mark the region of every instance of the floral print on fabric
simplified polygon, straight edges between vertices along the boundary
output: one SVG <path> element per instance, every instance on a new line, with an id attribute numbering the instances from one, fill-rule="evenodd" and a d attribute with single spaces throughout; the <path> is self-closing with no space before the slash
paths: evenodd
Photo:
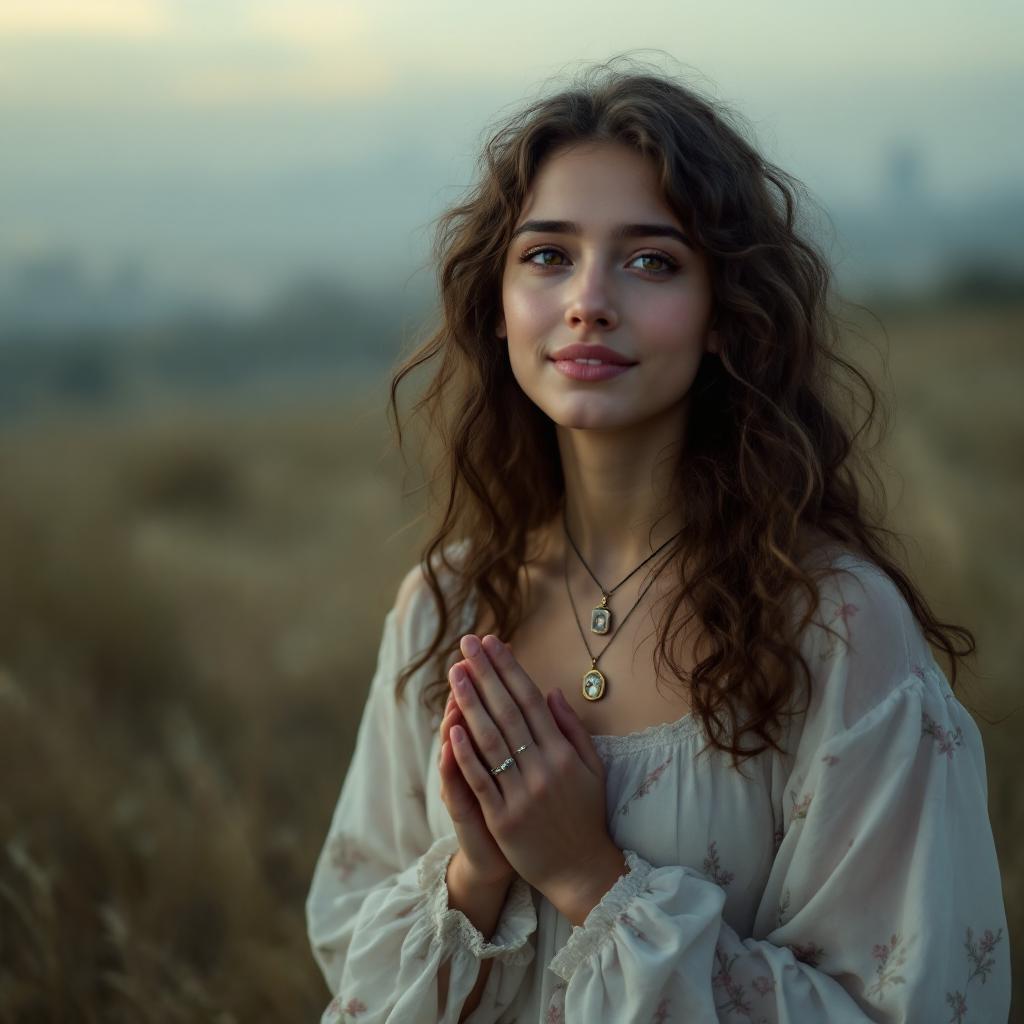
<path id="1" fill-rule="evenodd" d="M 564 1006 L 565 992 L 567 986 L 564 981 L 560 981 L 554 986 L 544 1018 L 544 1024 L 565 1024 Z"/>
<path id="2" fill-rule="evenodd" d="M 994 949 L 1002 941 L 1003 931 L 1001 926 L 995 934 L 987 928 L 979 941 L 975 944 L 973 929 L 967 927 L 963 946 L 967 953 L 968 967 L 968 976 L 962 993 L 959 989 L 946 993 L 946 1000 L 953 1012 L 949 1024 L 961 1024 L 968 1011 L 968 1005 L 966 1001 L 966 994 L 972 982 L 978 978 L 983 986 L 996 963 L 995 957 L 991 955 Z"/>
<path id="3" fill-rule="evenodd" d="M 716 1009 L 723 1013 L 736 1013 L 749 1018 L 751 1014 L 751 1003 L 744 998 L 745 994 L 744 987 L 736 982 L 731 975 L 731 970 L 739 958 L 738 953 L 730 957 L 719 945 L 715 951 L 716 968 L 712 982 L 713 988 L 718 988 L 728 997 L 725 1003 L 716 1003 Z"/>
<path id="4" fill-rule="evenodd" d="M 364 1013 L 367 1008 L 359 999 L 349 999 L 347 1003 L 343 1003 L 343 997 L 337 995 L 326 1008 L 323 1018 L 324 1024 L 348 1024 L 355 1021 L 359 1014 Z"/>
<path id="5" fill-rule="evenodd" d="M 714 840 L 708 847 L 708 852 L 703 863 L 703 871 L 711 880 L 724 889 L 734 880 L 734 873 L 722 869 L 716 843 Z"/>
<path id="6" fill-rule="evenodd" d="M 646 941 L 646 935 L 639 928 L 631 917 L 627 913 L 622 913 L 618 919 L 619 923 L 624 927 L 637 939 L 641 941 Z"/>
<path id="7" fill-rule="evenodd" d="M 796 782 L 796 788 L 791 789 L 789 794 L 791 799 L 792 806 L 789 820 L 791 824 L 795 821 L 805 819 L 807 815 L 813 797 L 813 793 L 807 792 L 798 797 L 798 791 L 802 788 L 804 780 L 802 776 L 798 776 Z"/>
<path id="8" fill-rule="evenodd" d="M 827 955 L 824 949 L 812 941 L 804 944 L 790 944 L 788 948 L 791 950 L 796 960 L 812 968 L 818 968 L 822 959 L 826 959 Z"/>
<path id="9" fill-rule="evenodd" d="M 877 981 L 867 991 L 868 998 L 877 995 L 881 1001 L 886 990 L 894 984 L 905 984 L 905 978 L 897 972 L 906 962 L 906 955 L 900 934 L 892 934 L 888 943 L 876 944 L 873 949 L 872 956 L 878 963 L 876 970 Z"/>
<path id="10" fill-rule="evenodd" d="M 640 785 L 618 811 L 622 815 L 628 814 L 630 802 L 639 800 L 648 795 L 657 784 L 673 760 L 674 755 L 670 754 L 668 758 L 649 772 Z"/>
<path id="11" fill-rule="evenodd" d="M 777 905 L 775 916 L 775 927 L 781 927 L 785 922 L 787 913 L 790 907 L 790 889 L 786 887 Z"/>
<path id="12" fill-rule="evenodd" d="M 956 748 L 961 748 L 965 746 L 962 730 L 959 726 L 954 730 L 943 730 L 942 726 L 930 717 L 926 712 L 922 714 L 922 736 L 929 735 L 933 737 L 936 743 L 938 755 L 944 755 L 951 761 Z"/>
<path id="13" fill-rule="evenodd" d="M 346 881 L 359 865 L 367 860 L 366 856 L 355 841 L 344 835 L 337 835 L 331 840 L 329 849 L 330 863 L 342 881 Z"/>

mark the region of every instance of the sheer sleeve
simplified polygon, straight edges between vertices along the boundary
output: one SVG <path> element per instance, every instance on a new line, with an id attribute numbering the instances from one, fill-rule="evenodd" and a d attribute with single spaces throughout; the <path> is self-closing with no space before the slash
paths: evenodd
<path id="1" fill-rule="evenodd" d="M 518 878 L 510 890 L 495 933 L 488 942 L 461 912 L 448 909 L 445 876 L 448 861 L 458 846 L 453 833 L 434 838 L 426 814 L 425 785 L 435 727 L 412 681 L 399 701 L 394 691 L 398 672 L 424 644 L 424 589 L 416 572 L 404 583 L 396 608 L 387 616 L 378 662 L 352 760 L 315 873 L 307 904 L 308 931 L 315 956 L 334 998 L 323 1015 L 324 1024 L 456 1021 L 484 958 L 495 960 L 479 1006 L 468 1019 L 485 1024 L 496 1021 L 517 993 L 534 951 L 529 939 L 537 925 L 530 888 Z M 437 969 L 451 959 L 448 1000 L 443 1014 L 438 1011 Z"/>
<path id="2" fill-rule="evenodd" d="M 680 866 L 654 867 L 629 852 L 630 869 L 556 955 L 550 967 L 561 979 L 548 1018 L 573 1024 L 741 1021 L 786 1022 L 947 1022 L 1006 1022 L 1009 1010 L 1009 961 L 998 869 L 987 811 L 983 751 L 977 729 L 946 683 L 902 598 L 886 578 L 866 565 L 823 586 L 822 625 L 811 629 L 802 648 L 815 677 L 812 701 L 788 757 L 779 760 L 785 828 L 751 938 L 742 938 L 721 920 L 724 892 L 704 875 Z"/>

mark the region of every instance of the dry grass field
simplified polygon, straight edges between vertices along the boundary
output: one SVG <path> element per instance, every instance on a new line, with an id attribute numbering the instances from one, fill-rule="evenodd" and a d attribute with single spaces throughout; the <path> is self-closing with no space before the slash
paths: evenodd
<path id="1" fill-rule="evenodd" d="M 49 415 L 7 425 L 0 438 L 0 1022 L 246 1022 L 315 1022 L 328 998 L 305 941 L 301 905 L 347 762 L 373 665 L 381 621 L 418 540 L 394 461 L 380 461 L 386 442 L 385 418 L 374 408 L 278 407 L 272 412 L 228 411 L 208 402 L 135 412 Z M 1018 975 L 1024 964 L 1024 736 L 1020 668 L 1024 659 L 1024 308 L 897 311 L 885 317 L 898 415 L 889 453 L 896 521 L 911 537 L 910 560 L 942 613 L 975 629 L 982 650 L 962 698 L 995 725 L 983 725 L 990 766 L 990 793 Z"/>

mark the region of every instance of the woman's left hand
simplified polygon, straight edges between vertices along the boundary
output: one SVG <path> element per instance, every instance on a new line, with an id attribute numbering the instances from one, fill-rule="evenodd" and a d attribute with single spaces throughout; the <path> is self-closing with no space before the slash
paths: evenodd
<path id="1" fill-rule="evenodd" d="M 471 634 L 460 642 L 464 660 L 451 668 L 448 679 L 467 728 L 455 725 L 449 734 L 461 773 L 479 801 L 488 828 L 511 865 L 529 883 L 542 892 L 574 925 L 581 925 L 591 909 L 627 870 L 622 852 L 615 846 L 606 828 L 605 770 L 585 727 L 557 688 L 544 697 L 515 659 L 510 650 L 492 635 L 481 641 Z M 515 763 L 495 776 L 491 771 L 511 756 Z"/>

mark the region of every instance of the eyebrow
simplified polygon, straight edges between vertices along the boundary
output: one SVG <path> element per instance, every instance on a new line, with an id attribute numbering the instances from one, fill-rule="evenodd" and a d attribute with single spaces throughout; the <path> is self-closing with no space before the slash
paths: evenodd
<path id="1" fill-rule="evenodd" d="M 613 232 L 613 238 L 667 237 L 675 239 L 690 248 L 694 247 L 686 234 L 672 225 L 661 223 L 638 223 L 619 225 Z M 579 236 L 582 232 L 578 224 L 569 221 L 547 220 L 527 220 L 513 232 L 513 238 L 525 233 L 540 233 Z"/>

